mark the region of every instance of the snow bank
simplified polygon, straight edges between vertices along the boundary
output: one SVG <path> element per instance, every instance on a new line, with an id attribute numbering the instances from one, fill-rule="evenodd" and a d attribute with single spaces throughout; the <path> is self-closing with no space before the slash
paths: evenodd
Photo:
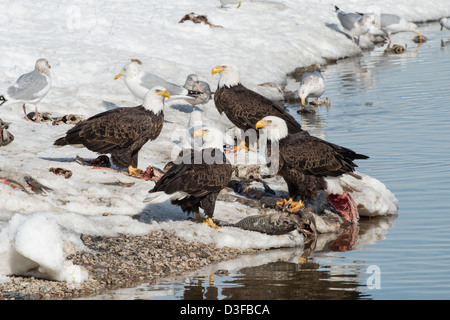
<path id="1" fill-rule="evenodd" d="M 221 10 L 219 0 L 147 1 L 53 1 L 21 2 L 6 0 L 0 3 L 0 37 L 6 45 L 1 48 L 0 73 L 3 88 L 15 81 L 19 75 L 31 71 L 37 58 L 45 57 L 50 61 L 53 87 L 38 106 L 40 112 L 48 112 L 55 117 L 71 113 L 86 117 L 119 106 L 134 106 L 141 102 L 134 99 L 121 80 L 114 81 L 114 77 L 131 58 L 139 58 L 147 71 L 153 72 L 173 82 L 183 84 L 188 73 L 196 73 L 215 89 L 219 77 L 212 77 L 210 71 L 216 65 L 232 61 L 240 66 L 242 83 L 270 97 L 279 97 L 278 87 L 286 84 L 286 74 L 297 67 L 358 54 L 362 50 L 336 29 L 339 23 L 334 12 L 334 5 L 326 1 L 244 1 L 239 10 L 230 5 Z M 11 123 L 10 131 L 15 137 L 14 142 L 0 149 L 0 168 L 15 170 L 18 175 L 28 174 L 54 190 L 46 195 L 27 193 L 0 183 L 0 276 L 15 274 L 30 274 L 51 279 L 78 282 L 87 279 L 86 271 L 66 260 L 67 254 L 76 248 L 83 249 L 78 234 L 113 235 L 119 233 L 142 234 L 152 230 L 166 230 L 190 240 L 202 241 L 216 245 L 248 248 L 293 247 L 303 244 L 298 234 L 273 237 L 227 228 L 216 231 L 189 222 L 179 208 L 166 204 L 149 206 L 141 202 L 154 182 L 141 181 L 106 170 L 95 170 L 73 162 L 76 155 L 86 158 L 96 158 L 96 153 L 72 147 L 54 148 L 53 141 L 62 136 L 72 125 L 35 124 L 24 121 L 20 105 L 0 106 L 0 118 Z M 159 138 L 143 147 L 138 164 L 143 168 L 149 165 L 162 167 L 171 159 L 173 134 L 185 128 L 192 106 L 176 101 L 167 103 L 165 125 Z M 383 12 L 394 12 L 414 21 L 436 19 L 450 14 L 448 1 L 379 1 L 378 5 Z M 218 201 L 216 212 L 217 218 L 235 220 L 256 213 L 255 209 L 239 204 Z M 231 126 L 225 116 L 220 116 L 211 101 L 204 107 L 206 120 L 225 130 Z M 206 15 L 212 24 L 223 26 L 216 28 L 190 22 L 178 23 L 189 12 Z M 365 11 L 374 5 L 366 0 L 335 3 L 346 11 Z M 52 167 L 62 167 L 74 173 L 69 180 L 48 171 Z M 363 36 L 362 47 L 370 47 L 370 42 Z M 113 185 L 118 182 L 133 184 L 128 187 Z M 141 220 L 132 219 L 137 214 L 141 214 Z M 258 86 L 268 82 L 275 86 Z"/>

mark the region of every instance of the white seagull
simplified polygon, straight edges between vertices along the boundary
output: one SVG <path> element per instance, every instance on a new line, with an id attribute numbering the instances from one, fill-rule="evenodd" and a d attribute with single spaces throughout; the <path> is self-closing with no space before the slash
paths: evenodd
<path id="1" fill-rule="evenodd" d="M 375 19 L 373 14 L 368 13 L 362 15 L 358 13 L 348 13 L 341 10 L 335 5 L 335 9 L 338 18 L 345 32 L 347 32 L 351 36 L 353 44 L 354 42 L 355 44 L 354 37 L 358 37 L 358 44 L 360 36 L 366 34 L 369 30 L 371 26 L 375 23 Z"/>
<path id="2" fill-rule="evenodd" d="M 417 25 L 411 22 L 406 21 L 405 19 L 397 15 L 393 14 L 385 13 L 380 13 L 380 28 L 387 36 L 389 41 L 388 46 L 391 44 L 391 34 L 402 32 L 415 32 L 420 38 L 421 36 L 419 32 Z"/>
<path id="3" fill-rule="evenodd" d="M 312 72 L 303 73 L 299 89 L 298 90 L 298 94 L 301 100 L 302 105 L 305 105 L 308 97 L 317 98 L 317 101 L 321 95 L 325 92 L 326 88 L 325 81 L 320 71 L 316 71 Z"/>
<path id="4" fill-rule="evenodd" d="M 33 104 L 35 107 L 35 122 L 40 122 L 38 116 L 37 104 L 45 97 L 51 87 L 52 81 L 50 75 L 50 69 L 51 67 L 46 59 L 41 58 L 36 61 L 35 65 L 35 69 L 31 72 L 21 75 L 14 84 L 8 87 L 3 95 L 0 95 L 0 106 L 4 104 L 6 105 L 16 103 L 23 103 L 22 107 L 25 114 L 25 119 L 28 121 L 33 121 L 28 118 L 26 111 L 26 103 Z"/>
<path id="5" fill-rule="evenodd" d="M 131 62 L 125 65 L 120 73 L 117 74 L 114 78 L 116 80 L 123 76 L 127 87 L 136 98 L 143 100 L 148 91 L 154 87 L 161 86 L 165 88 L 170 94 L 171 100 L 180 99 L 190 100 L 196 98 L 199 93 L 197 92 L 192 92 L 179 85 L 170 82 L 154 74 L 144 71 L 142 66 L 143 64 L 139 59 L 131 59 Z"/>
<path id="6" fill-rule="evenodd" d="M 450 30 L 450 18 L 448 18 L 444 17 L 440 19 L 441 31 L 442 31 L 444 27 L 449 30 Z"/>

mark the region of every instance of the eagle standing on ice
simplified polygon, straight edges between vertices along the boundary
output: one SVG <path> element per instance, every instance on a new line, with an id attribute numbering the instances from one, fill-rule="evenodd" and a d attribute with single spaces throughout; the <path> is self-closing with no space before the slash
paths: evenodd
<path id="1" fill-rule="evenodd" d="M 89 150 L 103 154 L 109 153 L 113 164 L 120 168 L 128 168 L 129 175 L 141 173 L 138 168 L 138 153 L 147 141 L 156 139 L 159 135 L 162 129 L 164 120 L 164 98 L 170 98 L 169 92 L 163 87 L 158 86 L 149 90 L 144 99 L 143 105 L 134 107 L 123 107 L 114 109 L 100 113 L 78 123 L 74 127 L 67 131 L 66 136 L 55 141 L 53 145 L 60 146 L 81 144 Z"/>
<path id="2" fill-rule="evenodd" d="M 200 150 L 194 149 L 185 150 L 181 160 L 170 168 L 155 185 L 147 197 L 143 202 L 158 203 L 170 200 L 173 205 L 178 205 L 186 212 L 194 212 L 196 216 L 196 221 L 203 221 L 213 228 L 218 228 L 212 220 L 213 215 L 218 194 L 223 188 L 227 186 L 232 174 L 232 166 L 227 160 L 223 152 L 223 133 L 217 129 L 210 127 L 205 127 L 194 131 L 193 137 L 202 137 L 204 142 Z M 199 212 L 200 207 L 204 210 L 205 219 L 201 218 Z"/>
<path id="3" fill-rule="evenodd" d="M 256 124 L 255 128 L 267 131 L 267 136 L 269 140 L 278 142 L 278 173 L 286 181 L 290 198 L 288 202 L 294 208 L 300 208 L 304 206 L 303 202 L 291 203 L 297 196 L 301 200 L 314 200 L 321 190 L 325 190 L 329 193 L 328 200 L 332 205 L 345 200 L 348 195 L 343 189 L 339 182 L 339 178 L 345 174 L 352 174 L 357 166 L 353 161 L 357 159 L 366 159 L 370 157 L 357 153 L 349 149 L 326 141 L 316 137 L 312 136 L 306 131 L 293 134 L 289 134 L 286 122 L 282 119 L 277 117 L 269 116 L 265 117 Z M 352 222 L 357 218 L 353 217 L 345 217 L 348 221 Z"/>

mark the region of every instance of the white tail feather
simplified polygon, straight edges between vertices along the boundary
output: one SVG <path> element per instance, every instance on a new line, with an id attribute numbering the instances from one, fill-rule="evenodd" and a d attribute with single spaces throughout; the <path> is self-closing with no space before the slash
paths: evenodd
<path id="1" fill-rule="evenodd" d="M 144 202 L 153 203 L 159 203 L 164 202 L 168 200 L 180 200 L 185 198 L 189 196 L 189 194 L 184 192 L 179 191 L 172 194 L 166 194 L 165 192 L 161 191 L 159 192 L 150 193 L 144 200 Z"/>
<path id="2" fill-rule="evenodd" d="M 344 190 L 343 189 L 341 184 L 340 177 L 325 177 L 325 179 L 327 183 L 327 192 L 329 193 L 338 194 L 342 194 Z"/>

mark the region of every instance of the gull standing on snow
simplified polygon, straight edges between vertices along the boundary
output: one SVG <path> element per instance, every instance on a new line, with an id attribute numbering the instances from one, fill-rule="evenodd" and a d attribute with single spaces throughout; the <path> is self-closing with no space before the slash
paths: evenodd
<path id="1" fill-rule="evenodd" d="M 199 92 L 199 93 L 195 99 L 192 99 L 186 100 L 194 107 L 199 104 L 202 105 L 208 103 L 211 98 L 211 90 L 209 85 L 207 82 L 199 80 L 197 75 L 195 74 L 190 74 L 187 78 L 185 83 L 183 87 L 189 91 L 190 92 Z"/>
<path id="2" fill-rule="evenodd" d="M 154 74 L 146 72 L 142 69 L 142 62 L 137 59 L 131 59 L 131 62 L 125 65 L 120 73 L 119 73 L 113 78 L 117 80 L 117 79 L 123 76 L 125 80 L 125 84 L 134 96 L 142 101 L 149 90 L 157 86 L 164 87 L 170 94 L 171 100 L 180 99 L 184 99 L 189 100 L 195 98 L 198 94 L 198 92 L 191 92 L 179 85 L 170 82 Z"/>
<path id="3" fill-rule="evenodd" d="M 300 86 L 298 90 L 298 94 L 301 99 L 302 105 L 305 105 L 308 97 L 318 98 L 325 92 L 326 88 L 325 81 L 320 71 L 315 71 L 313 72 L 303 73 Z"/>
<path id="4" fill-rule="evenodd" d="M 380 16 L 380 28 L 387 36 L 389 41 L 388 46 L 391 44 L 391 34 L 402 32 L 416 32 L 419 37 L 421 37 L 420 33 L 419 33 L 417 25 L 411 22 L 406 21 L 405 19 L 397 15 L 393 14 L 382 13 Z"/>
<path id="5" fill-rule="evenodd" d="M 351 36 L 353 44 L 354 42 L 355 44 L 354 37 L 358 37 L 358 44 L 360 36 L 365 34 L 370 30 L 371 25 L 375 23 L 375 19 L 373 14 L 364 14 L 362 15 L 358 13 L 348 13 L 341 10 L 335 5 L 335 9 L 338 18 L 344 30 Z"/>
<path id="6" fill-rule="evenodd" d="M 440 19 L 441 31 L 442 31 L 444 27 L 449 30 L 450 30 L 450 18 L 445 18 L 445 17 Z"/>
<path id="7" fill-rule="evenodd" d="M 41 58 L 36 61 L 35 68 L 32 72 L 27 73 L 20 76 L 13 85 L 9 86 L 4 94 L 0 96 L 0 106 L 4 104 L 23 103 L 22 107 L 25 114 L 25 119 L 28 121 L 33 121 L 28 118 L 26 111 L 26 103 L 35 104 L 35 122 L 39 122 L 37 105 L 47 94 L 51 86 L 50 68 L 51 67 L 46 59 Z"/>

